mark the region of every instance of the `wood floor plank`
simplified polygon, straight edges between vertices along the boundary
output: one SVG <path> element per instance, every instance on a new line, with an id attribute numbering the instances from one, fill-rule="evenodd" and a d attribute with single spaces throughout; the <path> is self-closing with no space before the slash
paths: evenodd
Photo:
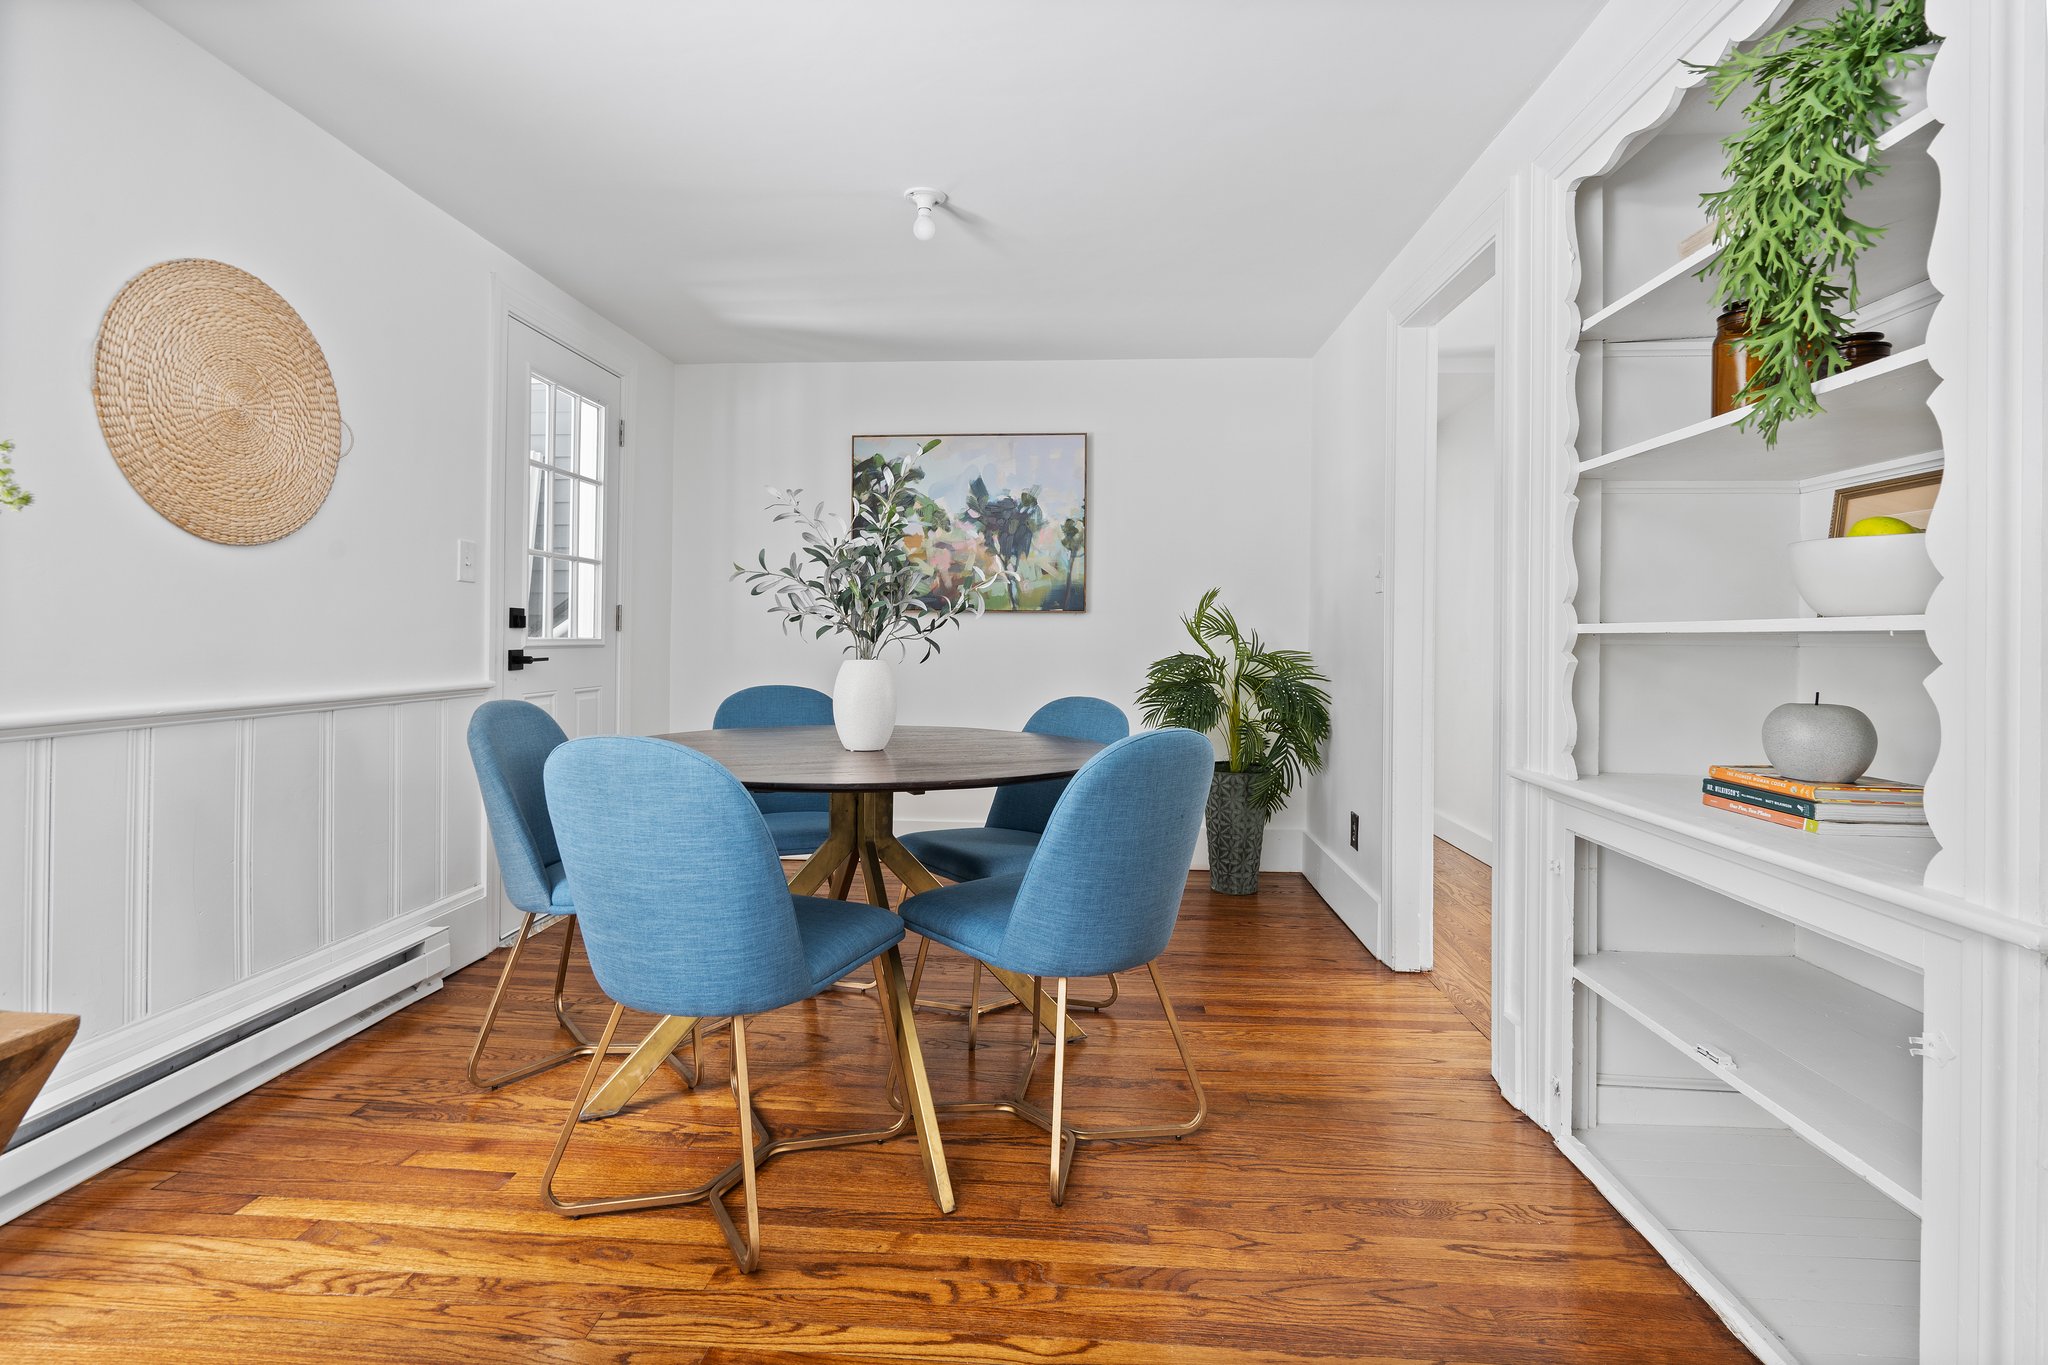
<path id="1" fill-rule="evenodd" d="M 1064 1208 L 1046 1200 L 1047 1138 L 1003 1116 L 949 1116 L 943 1124 L 959 1209 L 937 1215 L 911 1143 L 793 1154 L 764 1168 L 762 1271 L 739 1275 L 707 1210 L 683 1208 L 569 1221 L 539 1206 L 536 1183 L 581 1076 L 574 1064 L 492 1094 L 469 1089 L 461 1065 L 503 958 L 457 973 L 443 990 L 0 1229 L 0 1359 L 215 1361 L 233 1360 L 671 1362 L 680 1365 L 1068 1360 L 1076 1365 L 1327 1365 L 1331 1362 L 1717 1362 L 1748 1358 L 1710 1312 L 1496 1089 L 1470 993 L 1377 967 L 1300 877 L 1267 875 L 1255 899 L 1218 898 L 1194 880 L 1162 970 L 1210 1091 L 1209 1125 L 1181 1142 L 1102 1144 L 1082 1152 Z M 872 999 L 838 992 L 749 1023 L 751 1070 L 759 1108 L 779 1132 L 866 1125 L 886 1117 L 887 1048 Z M 579 1192 L 658 1188 L 699 1179 L 737 1154 L 726 1041 L 711 1039 L 697 1093 L 663 1073 L 619 1117 L 579 1126 L 561 1180 Z M 1098 1123 L 1180 1114 L 1189 1101 L 1162 1015 L 1140 974 L 1109 1013 L 1079 1016 L 1089 1038 L 1071 1049 L 1069 1106 Z M 957 1018 L 918 1018 L 941 1100 L 1007 1094 L 1025 1058 L 1028 1019 L 1014 1011 L 988 1017 L 972 1050 Z M 517 981 L 501 1033 L 506 1061 L 560 1047 L 549 1017 L 550 936 Z M 924 983 L 930 997 L 965 998 L 965 961 L 935 952 Z M 569 991 L 580 1018 L 600 1018 L 604 1004 L 579 956 Z"/>
<path id="2" fill-rule="evenodd" d="M 1491 1037 L 1492 957 L 1491 926 L 1491 868 L 1442 839 L 1434 840 L 1433 908 L 1434 940 L 1433 979 L 1465 1019 L 1484 1036 Z"/>

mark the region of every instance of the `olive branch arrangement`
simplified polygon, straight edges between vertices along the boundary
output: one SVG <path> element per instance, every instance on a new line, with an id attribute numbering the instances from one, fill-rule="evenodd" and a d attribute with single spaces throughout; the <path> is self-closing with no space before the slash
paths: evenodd
<path id="1" fill-rule="evenodd" d="M 0 440 L 0 508 L 24 509 L 33 503 L 33 496 L 18 485 L 11 460 L 11 454 L 15 447 L 11 440 Z"/>
<path id="2" fill-rule="evenodd" d="M 784 565 L 770 566 L 762 549 L 753 567 L 735 563 L 732 576 L 750 584 L 749 596 L 767 597 L 770 612 L 780 617 L 785 632 L 812 629 L 814 639 L 837 633 L 847 637 L 846 649 L 857 659 L 876 659 L 891 644 L 922 647 L 920 662 L 941 651 L 936 633 L 982 612 L 988 577 L 976 566 L 956 598 L 934 592 L 935 576 L 927 565 L 913 557 L 906 539 L 923 527 L 932 510 L 917 488 L 925 473 L 907 457 L 889 461 L 875 455 L 855 466 L 854 514 L 850 523 L 826 511 L 822 502 L 806 510 L 800 489 L 769 489 L 774 523 L 795 522 L 801 530 L 801 546 Z M 941 443 L 936 438 L 919 447 L 922 457 Z"/>

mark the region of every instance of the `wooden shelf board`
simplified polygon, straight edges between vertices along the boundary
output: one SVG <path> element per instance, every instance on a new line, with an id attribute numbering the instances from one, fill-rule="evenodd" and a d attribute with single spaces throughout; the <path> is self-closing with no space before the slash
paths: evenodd
<path id="1" fill-rule="evenodd" d="M 1885 175 L 1852 198 L 1849 212 L 1860 221 L 1886 228 L 1885 236 L 1859 262 L 1859 290 L 1862 301 L 1884 298 L 1926 278 L 1926 258 L 1931 239 L 1939 178 L 1928 151 L 1937 124 L 1924 109 L 1894 126 L 1878 144 L 1889 165 Z M 1581 340 L 1622 342 L 1712 337 L 1717 313 L 1713 284 L 1694 277 L 1722 251 L 1719 241 L 1698 249 L 1583 320 Z"/>
<path id="2" fill-rule="evenodd" d="M 1579 958 L 1573 972 L 1587 987 L 1650 1029 L 1712 1075 L 1730 1085 L 1911 1212 L 1919 1213 L 1921 1065 L 1910 1053 L 1909 1039 L 1924 1029 L 1920 1012 L 1795 957 L 1605 952 Z M 1731 1060 L 1723 1066 L 1697 1050 L 1707 1045 Z"/>
<path id="3" fill-rule="evenodd" d="M 1855 617 L 1810 617 L 1755 619 L 1697 620 L 1653 622 L 1580 622 L 1576 632 L 1582 636 L 1651 636 L 1684 635 L 1719 636 L 1735 635 L 1920 633 L 1926 629 L 1925 615 Z"/>
<path id="4" fill-rule="evenodd" d="M 1787 1131 L 1774 1129 L 1601 1125 L 1577 1131 L 1566 1149 L 1601 1186 L 1649 1215 L 1643 1231 L 1766 1358 L 1816 1365 L 1903 1365 L 1919 1360 L 1920 1221 Z"/>
<path id="5" fill-rule="evenodd" d="M 1926 402 L 1938 382 L 1921 345 L 1818 382 L 1814 389 L 1826 409 L 1822 414 L 1784 424 L 1777 448 L 1767 448 L 1759 434 L 1735 429 L 1749 409 L 1722 414 L 1585 461 L 1577 466 L 1581 478 L 1622 478 L 1645 481 L 1716 480 L 1797 482 L 1886 460 L 1939 449 L 1940 433 Z"/>

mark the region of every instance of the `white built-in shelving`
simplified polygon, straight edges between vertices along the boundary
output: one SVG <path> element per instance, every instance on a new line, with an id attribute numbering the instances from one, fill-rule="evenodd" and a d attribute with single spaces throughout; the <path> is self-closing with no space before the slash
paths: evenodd
<path id="1" fill-rule="evenodd" d="M 1930 190 L 1936 173 L 1927 153 L 1936 127 L 1929 111 L 1922 110 L 1897 124 L 1879 144 L 1888 172 L 1857 199 L 1853 212 L 1860 220 L 1886 226 L 1886 239 L 1873 254 L 1860 282 L 1864 299 L 1885 298 L 1926 278 L 1925 258 L 1932 232 L 1935 199 Z M 1719 255 L 1723 244 L 1717 241 L 1696 249 L 1583 318 L 1582 339 L 1612 342 L 1658 341 L 1711 334 L 1716 311 L 1712 283 L 1698 276 Z"/>
<path id="2" fill-rule="evenodd" d="M 1938 847 L 1932 837 L 1819 835 L 1719 812 L 1702 804 L 1700 774 L 1606 773 L 1565 781 L 1525 772 L 1519 776 L 1587 809 L 1620 816 L 1689 844 L 1709 846 L 1764 868 L 1815 883 L 1826 883 L 1875 903 L 1916 910 L 1936 918 L 1945 918 L 1956 908 L 1946 899 L 1924 890 L 1925 872 Z"/>
<path id="3" fill-rule="evenodd" d="M 1919 1359 L 1921 1222 L 1790 1132 L 1755 1128 L 1661 1125 L 1601 1125 L 1575 1133 L 1568 1150 L 1669 1259 L 1689 1267 L 1695 1282 L 1718 1302 L 1744 1305 L 1746 1341 L 1765 1359 L 1802 1365 L 1907 1365 Z"/>
<path id="4" fill-rule="evenodd" d="M 1894 338 L 1894 354 L 1816 383 L 1822 413 L 1784 424 L 1770 447 L 1739 412 L 1708 413 L 1714 289 L 1698 275 L 1719 256 L 1720 242 L 1679 253 L 1680 240 L 1705 222 L 1698 195 L 1717 186 L 1734 106 L 1715 111 L 1694 86 L 1661 126 L 1624 143 L 1616 161 L 1582 182 L 1576 211 L 1580 260 L 1577 483 L 1571 534 L 1576 615 L 1568 657 L 1576 774 L 1516 773 L 1552 798 L 1558 827 L 1576 850 L 1572 944 L 1558 997 L 1572 1001 L 1571 1119 L 1560 1143 L 1765 1360 L 1903 1362 L 1920 1359 L 1927 962 L 1898 923 L 1951 921 L 1965 912 L 1924 886 L 1939 845 L 1928 833 L 1814 834 L 1705 807 L 1700 784 L 1709 764 L 1761 762 L 1760 726 L 1772 706 L 1817 692 L 1868 710 L 1880 729 L 1880 774 L 1922 781 L 1937 751 L 1939 727 L 1922 684 L 1935 665 L 1925 615 L 1820 618 L 1807 613 L 1790 580 L 1790 544 L 1824 534 L 1835 489 L 1942 465 L 1942 431 L 1928 402 L 1940 382 L 1923 339 L 1935 303 L 1927 261 L 1940 199 L 1932 116 L 1916 111 L 1879 142 L 1888 172 L 1856 195 L 1851 213 L 1886 230 L 1859 271 L 1864 315 Z"/>
<path id="5" fill-rule="evenodd" d="M 1922 615 L 1889 616 L 1793 617 L 1781 618 L 1610 622 L 1579 622 L 1576 628 L 1578 635 L 1610 637 L 1688 635 L 1708 636 L 1779 635 L 1843 635 L 1915 633 L 1924 632 L 1926 618 Z"/>
<path id="6" fill-rule="evenodd" d="M 1580 462 L 1580 478 L 1626 478 L 1639 481 L 1807 481 L 1929 451 L 1939 445 L 1939 433 L 1926 402 L 1937 382 L 1923 347 L 1915 347 L 1817 382 L 1813 390 L 1825 409 L 1821 416 L 1782 425 L 1776 446 L 1767 447 L 1754 431 L 1741 427 L 1747 408 L 1712 416 Z"/>
<path id="7" fill-rule="evenodd" d="M 1917 1215 L 1919 1208 L 1921 1149 L 1919 1064 L 1908 1043 L 1922 1028 L 1918 1011 L 1794 956 L 1601 952 L 1580 957 L 1575 965 L 1576 980 L 1677 1048 L 1680 1053 Z"/>

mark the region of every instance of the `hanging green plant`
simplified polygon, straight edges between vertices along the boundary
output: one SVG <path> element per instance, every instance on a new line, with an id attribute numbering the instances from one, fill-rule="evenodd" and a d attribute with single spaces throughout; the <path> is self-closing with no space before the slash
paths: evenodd
<path id="1" fill-rule="evenodd" d="M 1783 422 L 1822 411 L 1812 385 L 1842 365 L 1838 344 L 1858 303 L 1857 260 L 1885 231 L 1851 218 L 1846 207 L 1852 193 L 1884 174 L 1874 147 L 1904 103 L 1885 83 L 1930 60 L 1926 46 L 1938 41 L 1925 24 L 1923 0 L 1853 0 L 1833 17 L 1787 27 L 1702 70 L 1716 108 L 1746 89 L 1745 130 L 1725 140 L 1727 188 L 1702 195 L 1724 248 L 1699 274 L 1715 280 L 1715 300 L 1722 307 L 1747 302 L 1751 330 L 1747 343 L 1759 366 L 1737 400 L 1756 405 L 1740 423 L 1774 446 Z"/>

